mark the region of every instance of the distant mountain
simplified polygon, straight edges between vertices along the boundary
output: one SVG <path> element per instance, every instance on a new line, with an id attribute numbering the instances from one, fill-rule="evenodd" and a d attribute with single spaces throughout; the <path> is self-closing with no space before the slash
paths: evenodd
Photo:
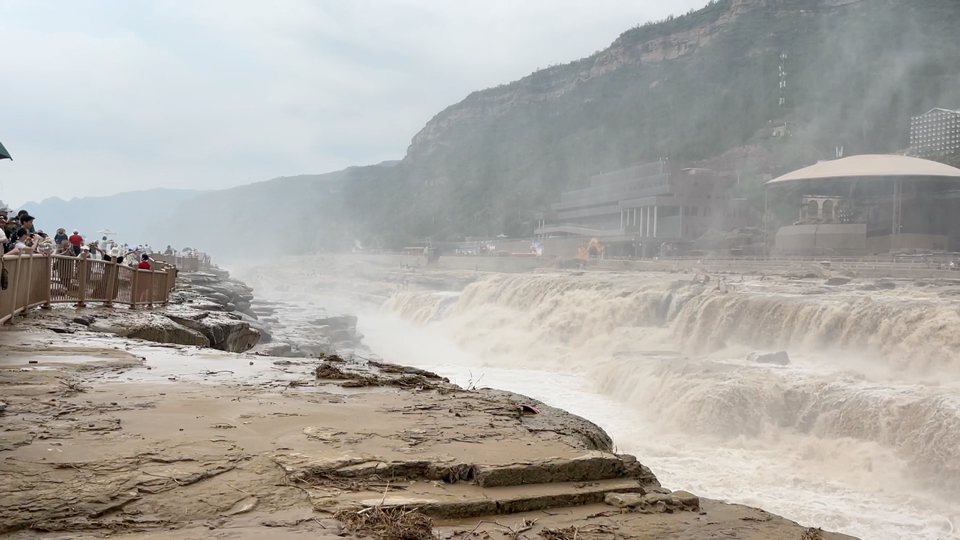
<path id="1" fill-rule="evenodd" d="M 94 239 L 99 237 L 98 231 L 109 230 L 117 233 L 116 239 L 131 243 L 149 243 L 162 241 L 162 235 L 152 234 L 151 225 L 159 222 L 181 204 L 200 195 L 204 191 L 159 188 L 147 190 L 127 192 L 109 196 L 76 198 L 65 200 L 56 197 L 45 199 L 39 203 L 29 202 L 22 207 L 35 217 L 37 228 L 53 235 L 60 226 L 69 232 L 76 228 L 87 238 Z"/>
<path id="2" fill-rule="evenodd" d="M 158 250 L 170 244 L 177 249 L 191 247 L 211 253 L 220 261 L 279 255 L 293 251 L 324 251 L 351 247 L 358 233 L 349 229 L 352 217 L 343 204 L 344 186 L 348 183 L 393 167 L 399 161 L 387 161 L 374 166 L 350 168 L 323 174 L 308 174 L 274 179 L 227 189 L 210 191 L 158 189 L 122 193 L 110 196 L 77 198 L 65 200 L 56 197 L 26 204 L 22 207 L 36 217 L 38 228 L 53 235 L 59 226 L 69 231 L 78 228 L 87 239 L 99 238 L 101 229 L 117 233 L 114 238 L 128 243 L 147 244 Z"/>
<path id="3" fill-rule="evenodd" d="M 344 187 L 352 182 L 394 167 L 398 161 L 387 161 L 374 166 L 354 167 L 324 174 L 284 177 L 207 193 L 184 201 L 156 227 L 178 249 L 193 247 L 210 253 L 219 261 L 261 258 L 293 252 L 335 250 L 351 247 L 358 234 L 349 228 L 353 218 L 345 208 L 343 200 Z"/>

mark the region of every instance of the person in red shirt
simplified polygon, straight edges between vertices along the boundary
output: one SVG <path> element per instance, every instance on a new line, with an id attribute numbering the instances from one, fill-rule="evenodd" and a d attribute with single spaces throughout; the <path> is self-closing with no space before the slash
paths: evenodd
<path id="1" fill-rule="evenodd" d="M 79 256 L 81 252 L 81 247 L 83 244 L 83 237 L 80 235 L 78 230 L 74 230 L 72 235 L 67 238 L 72 247 L 75 255 Z"/>
<path id="2" fill-rule="evenodd" d="M 138 265 L 139 270 L 140 269 L 144 269 L 149 270 L 151 269 L 151 265 L 149 259 L 149 255 L 147 254 L 143 254 L 141 260 Z"/>

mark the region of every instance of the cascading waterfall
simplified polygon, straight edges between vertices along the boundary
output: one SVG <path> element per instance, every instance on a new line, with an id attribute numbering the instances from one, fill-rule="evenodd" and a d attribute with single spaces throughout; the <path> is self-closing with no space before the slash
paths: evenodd
<path id="1" fill-rule="evenodd" d="M 456 293 L 409 289 L 392 270 L 323 268 L 323 272 L 277 264 L 246 280 L 278 302 L 280 324 L 295 327 L 322 307 L 329 311 L 357 313 L 368 346 L 387 361 L 431 369 L 465 385 L 488 385 L 524 393 L 597 421 L 614 436 L 620 450 L 638 454 L 668 487 L 763 508 L 799 522 L 873 539 L 960 538 L 960 287 L 945 282 L 928 288 L 900 282 L 894 291 L 857 281 L 839 288 L 807 280 L 748 278 L 698 284 L 669 275 L 647 273 L 557 272 L 485 275 Z M 748 352 L 789 351 L 790 363 L 784 366 L 747 361 Z M 416 281 L 412 287 L 478 279 L 473 274 Z"/>
<path id="2" fill-rule="evenodd" d="M 763 281 L 700 284 L 634 275 L 521 274 L 489 276 L 465 288 L 457 297 L 423 292 L 400 292 L 387 301 L 383 309 L 419 324 L 436 323 L 462 347 L 480 356 L 488 365 L 570 370 L 590 374 L 599 392 L 631 405 L 655 423 L 695 435 L 760 438 L 787 432 L 827 440 L 863 440 L 889 449 L 908 466 L 912 479 L 952 491 L 960 484 L 960 384 L 948 381 L 960 372 L 960 319 L 957 302 L 928 291 L 831 291 Z M 788 366 L 770 366 L 744 361 L 747 351 L 787 349 L 794 361 Z"/>

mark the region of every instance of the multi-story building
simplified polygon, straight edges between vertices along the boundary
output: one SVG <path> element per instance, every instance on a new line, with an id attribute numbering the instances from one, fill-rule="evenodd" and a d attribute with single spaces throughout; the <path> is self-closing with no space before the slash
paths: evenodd
<path id="1" fill-rule="evenodd" d="M 591 177 L 590 187 L 562 193 L 560 202 L 551 204 L 550 209 L 541 213 L 535 233 L 539 240 L 563 238 L 598 238 L 601 242 L 657 245 L 670 241 L 697 239 L 710 228 L 721 226 L 730 205 L 730 194 L 733 181 L 708 169 L 684 167 L 680 165 L 663 161 L 640 165 Z"/>
<path id="2" fill-rule="evenodd" d="M 911 118 L 910 146 L 914 154 L 925 157 L 941 154 L 955 153 L 960 147 L 960 111 L 935 108 L 922 115 Z"/>

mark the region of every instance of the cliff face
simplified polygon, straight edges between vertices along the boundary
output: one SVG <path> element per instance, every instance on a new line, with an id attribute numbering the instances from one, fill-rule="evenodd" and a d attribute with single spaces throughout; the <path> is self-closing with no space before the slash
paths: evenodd
<path id="1" fill-rule="evenodd" d="M 345 184 L 346 209 L 379 208 L 353 225 L 368 242 L 416 237 L 453 239 L 468 235 L 531 235 L 535 212 L 555 200 L 561 190 L 583 186 L 592 174 L 661 158 L 696 162 L 736 152 L 763 157 L 737 161 L 738 173 L 778 172 L 832 156 L 836 147 L 843 146 L 846 154 L 897 151 L 908 144 L 909 118 L 936 106 L 960 108 L 960 3 L 953 0 L 716 0 L 700 11 L 627 30 L 606 49 L 584 59 L 538 71 L 515 82 L 476 92 L 438 114 L 414 137 L 404 160 L 394 169 Z M 771 138 L 772 127 L 790 122 L 793 136 L 785 141 Z M 780 66 L 786 70 L 786 87 L 780 88 Z"/>
<path id="2" fill-rule="evenodd" d="M 700 11 L 702 21 L 697 19 L 692 27 L 649 39 L 637 39 L 627 32 L 615 41 L 605 50 L 576 62 L 543 70 L 519 81 L 492 89 L 476 92 L 461 103 L 445 110 L 432 119 L 414 138 L 408 152 L 411 158 L 432 153 L 445 132 L 456 125 L 507 114 L 514 106 L 559 98 L 576 86 L 596 78 L 608 75 L 620 68 L 661 62 L 691 55 L 710 43 L 716 35 L 726 30 L 737 17 L 750 10 L 765 4 L 767 0 L 734 0 L 716 3 Z M 641 27 L 633 31 L 638 33 L 646 29 Z"/>

